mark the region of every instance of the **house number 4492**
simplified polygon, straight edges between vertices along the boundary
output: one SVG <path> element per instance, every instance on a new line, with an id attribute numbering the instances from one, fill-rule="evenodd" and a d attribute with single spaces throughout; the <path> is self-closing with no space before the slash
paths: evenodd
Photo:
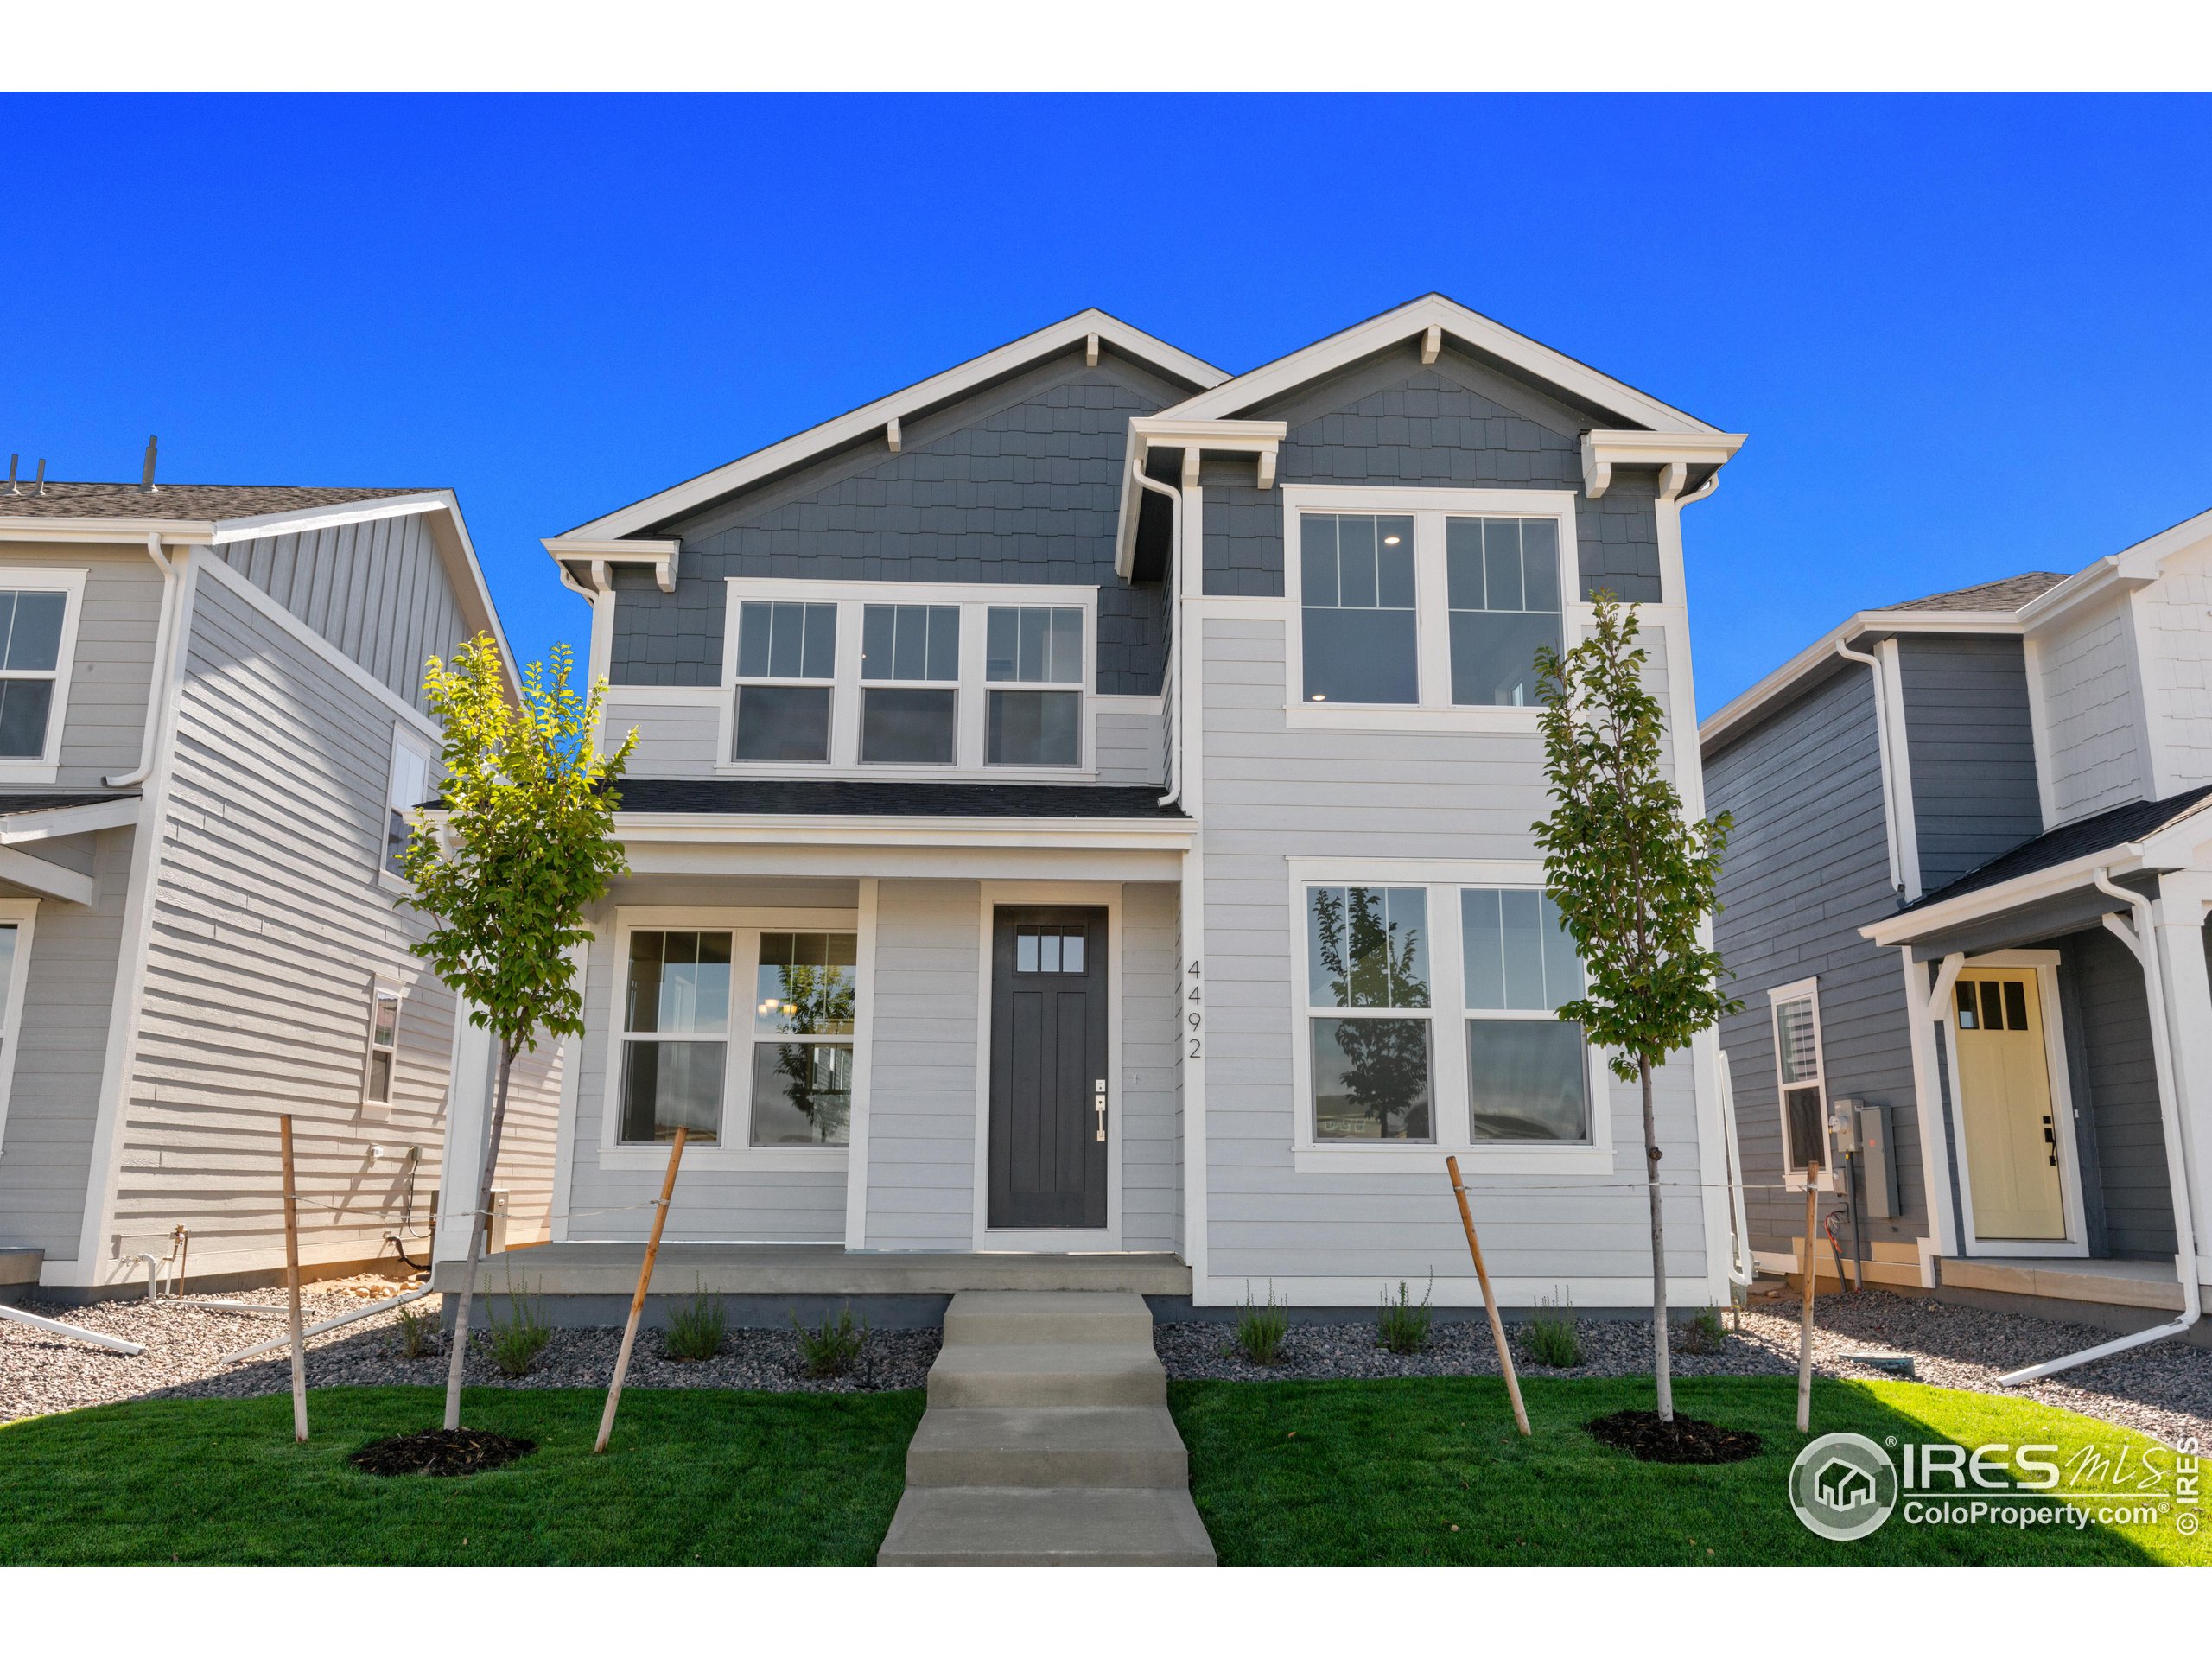
<path id="1" fill-rule="evenodd" d="M 1194 959 L 1189 963 L 1187 973 L 1188 989 L 1185 997 L 1185 1014 L 1188 1058 L 1198 1059 L 1202 1054 L 1203 1011 L 1200 961 Z"/>

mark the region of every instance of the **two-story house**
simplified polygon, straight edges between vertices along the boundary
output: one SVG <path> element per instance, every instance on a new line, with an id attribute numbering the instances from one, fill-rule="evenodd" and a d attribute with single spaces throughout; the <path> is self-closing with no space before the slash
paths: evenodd
<path id="1" fill-rule="evenodd" d="M 151 1275 L 196 1287 L 265 1281 L 283 1265 L 277 1116 L 296 1118 L 302 1262 L 318 1275 L 403 1255 L 426 1261 L 451 1073 L 489 1059 L 456 1030 L 453 995 L 408 950 L 424 924 L 394 902 L 404 891 L 392 865 L 407 815 L 434 785 L 439 743 L 421 691 L 424 659 L 498 622 L 454 497 L 444 491 L 156 484 L 150 447 L 144 480 L 129 485 L 12 479 L 0 496 L 0 1274 L 8 1291 L 64 1300 L 144 1291 Z M 548 1050 L 527 1071 L 512 1237 L 543 1230 L 555 1055 Z"/>
<path id="2" fill-rule="evenodd" d="M 1802 1266 L 1806 1172 L 1817 1160 L 1828 1207 L 1846 1202 L 1837 1166 L 1861 1140 L 1859 1205 L 1869 1280 L 1932 1288 L 1948 1297 L 2091 1319 L 2127 1331 L 2195 1317 L 2212 1272 L 2203 1244 L 2212 1224 L 2212 1019 L 2204 921 L 2212 893 L 2212 533 L 2207 513 L 2068 576 L 2040 572 L 1857 613 L 1704 721 L 1701 729 L 1709 807 L 1735 815 L 1716 938 L 1748 1006 L 1726 1026 L 1752 1240 L 1763 1266 Z M 1817 1238 L 1815 1270 L 1833 1273 L 1834 1250 Z"/>
<path id="3" fill-rule="evenodd" d="M 589 1022 L 562 1097 L 552 1243 L 516 1269 L 556 1297 L 626 1294 L 677 1126 L 690 1130 L 656 1285 L 720 1288 L 772 1321 L 802 1293 L 933 1295 L 996 1285 L 1112 1286 L 1209 1307 L 1274 1293 L 1304 1307 L 1367 1308 L 1401 1279 L 1450 1306 L 1478 1300 L 1444 1163 L 1454 1153 L 1470 1174 L 1491 1272 L 1509 1302 L 1567 1293 L 1585 1309 L 1649 1306 L 1649 1255 L 1638 1100 L 1551 1011 L 1579 991 L 1581 970 L 1544 895 L 1532 826 L 1547 813 L 1532 659 L 1580 633 L 1599 589 L 1640 604 L 1658 693 L 1687 721 L 1692 703 L 1679 518 L 1742 441 L 1434 295 L 1236 376 L 1091 310 L 547 541 L 563 579 L 592 603 L 592 672 L 611 684 L 607 732 L 640 739 L 617 818 L 632 868 L 599 911 L 584 971 Z M 1698 1306 L 1726 1298 L 1730 1243 L 1714 1045 L 1704 1042 L 1662 1071 L 1671 1300 Z M 456 1096 L 448 1160 L 456 1185 L 479 1138 L 481 1104 Z M 1699 759 L 1685 723 L 1671 760 L 1684 799 L 1701 813 Z M 458 1224 L 441 1234 L 442 1283 L 466 1244 Z"/>

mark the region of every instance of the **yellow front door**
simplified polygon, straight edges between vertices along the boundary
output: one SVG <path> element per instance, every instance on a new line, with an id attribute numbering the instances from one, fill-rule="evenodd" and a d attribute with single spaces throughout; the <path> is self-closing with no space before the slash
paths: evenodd
<path id="1" fill-rule="evenodd" d="M 1974 1233 L 1983 1239 L 2062 1240 L 2066 1236 L 2057 1137 L 2037 977 L 2033 969 L 1967 969 L 1958 976 L 1955 996 L 1955 1018 Z"/>

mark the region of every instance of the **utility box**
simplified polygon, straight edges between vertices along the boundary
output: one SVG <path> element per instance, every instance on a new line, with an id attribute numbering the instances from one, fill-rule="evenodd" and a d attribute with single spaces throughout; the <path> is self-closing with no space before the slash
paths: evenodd
<path id="1" fill-rule="evenodd" d="M 1862 1104 L 1854 1099 L 1839 1098 L 1831 1104 L 1829 1128 L 1831 1142 L 1835 1154 L 1840 1157 L 1859 1151 L 1858 1115 Z"/>
<path id="2" fill-rule="evenodd" d="M 1855 1111 L 1861 1199 L 1866 1215 L 1890 1219 L 1899 1214 L 1897 1177 L 1891 1131 L 1891 1108 L 1885 1105 L 1859 1104 Z"/>

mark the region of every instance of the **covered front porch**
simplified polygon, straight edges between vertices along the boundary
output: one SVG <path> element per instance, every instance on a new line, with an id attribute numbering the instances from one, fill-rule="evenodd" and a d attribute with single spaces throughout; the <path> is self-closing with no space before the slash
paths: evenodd
<path id="1" fill-rule="evenodd" d="M 2043 836 L 1864 931 L 1874 943 L 1899 950 L 1909 1012 L 1933 1236 L 1927 1243 L 1932 1281 L 1953 1298 L 2127 1329 L 2194 1323 L 2212 1272 L 2201 1243 L 2212 1231 L 2202 1160 L 2212 1141 L 2212 988 L 2206 926 L 2212 888 L 2212 791 L 2115 809 Z"/>

